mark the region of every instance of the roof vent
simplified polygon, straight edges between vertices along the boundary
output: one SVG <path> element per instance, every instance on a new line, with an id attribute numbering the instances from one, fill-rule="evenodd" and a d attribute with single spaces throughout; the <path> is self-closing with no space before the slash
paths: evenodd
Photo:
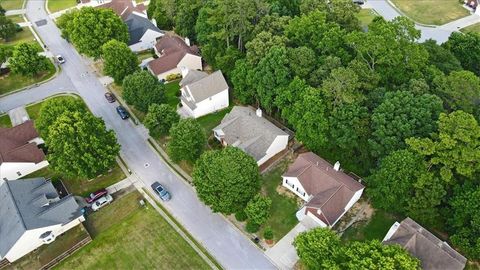
<path id="1" fill-rule="evenodd" d="M 338 160 L 334 165 L 334 169 L 335 171 L 339 171 L 340 169 L 340 163 Z"/>
<path id="2" fill-rule="evenodd" d="M 259 117 L 262 117 L 262 111 L 259 107 L 256 111 L 256 115 Z"/>
<path id="3" fill-rule="evenodd" d="M 191 45 L 190 39 L 187 37 L 186 36 L 184 40 L 186 45 L 190 47 Z"/>

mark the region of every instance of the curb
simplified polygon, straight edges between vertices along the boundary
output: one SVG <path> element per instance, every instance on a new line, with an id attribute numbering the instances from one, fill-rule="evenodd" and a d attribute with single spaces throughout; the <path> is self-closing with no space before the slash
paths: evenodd
<path id="1" fill-rule="evenodd" d="M 397 7 L 395 5 L 391 0 L 385 0 L 391 7 L 397 11 L 400 15 L 405 17 L 414 22 L 416 25 L 426 27 L 432 28 L 436 28 L 440 26 L 438 25 L 432 25 L 428 24 L 420 23 L 414 20 L 408 16 L 402 11 Z"/>

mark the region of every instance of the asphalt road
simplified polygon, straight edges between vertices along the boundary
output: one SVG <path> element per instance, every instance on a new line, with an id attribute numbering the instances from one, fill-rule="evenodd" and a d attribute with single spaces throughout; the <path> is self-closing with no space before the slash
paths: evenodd
<path id="1" fill-rule="evenodd" d="M 80 56 L 70 44 L 61 38 L 60 31 L 48 16 L 44 8 L 44 0 L 27 1 L 27 17 L 33 24 L 35 29 L 48 48 L 54 55 L 59 54 L 63 55 L 66 61 L 59 76 L 46 84 L 7 96 L 0 99 L 0 110 L 4 111 L 33 102 L 37 101 L 56 93 L 68 91 L 78 93 L 84 100 L 94 114 L 104 119 L 107 127 L 114 130 L 121 145 L 121 154 L 128 166 L 141 180 L 148 189 L 155 180 L 161 182 L 172 194 L 172 200 L 163 204 L 169 211 L 193 236 L 198 241 L 216 258 L 219 263 L 227 269 L 275 269 L 275 267 L 264 254 L 252 242 L 221 216 L 212 212 L 209 208 L 199 201 L 193 188 L 173 173 L 169 167 L 157 155 L 149 146 L 147 140 L 147 131 L 142 125 L 136 126 L 129 121 L 122 121 L 116 113 L 114 104 L 108 104 L 103 96 L 106 90 L 89 67 L 87 60 Z M 46 19 L 46 25 L 38 27 L 35 22 Z"/>

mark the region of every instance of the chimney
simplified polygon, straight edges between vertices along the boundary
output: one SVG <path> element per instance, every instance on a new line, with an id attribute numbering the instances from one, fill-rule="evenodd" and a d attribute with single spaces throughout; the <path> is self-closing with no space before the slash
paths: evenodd
<path id="1" fill-rule="evenodd" d="M 334 169 L 335 171 L 339 171 L 340 167 L 340 163 L 338 160 L 334 165 Z"/>
<path id="2" fill-rule="evenodd" d="M 262 117 L 262 111 L 259 107 L 256 111 L 256 115 L 259 117 Z"/>
<path id="3" fill-rule="evenodd" d="M 185 37 L 184 42 L 185 40 L 186 45 L 190 47 L 191 45 L 190 41 L 188 37 Z"/>

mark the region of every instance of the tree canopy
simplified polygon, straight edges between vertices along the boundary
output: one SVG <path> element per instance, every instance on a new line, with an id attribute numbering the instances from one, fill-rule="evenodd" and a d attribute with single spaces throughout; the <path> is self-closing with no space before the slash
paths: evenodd
<path id="1" fill-rule="evenodd" d="M 457 32 L 453 32 L 450 36 L 447 42 L 442 45 L 451 52 L 460 62 L 463 68 L 470 71 L 475 73 L 478 76 L 480 76 L 480 34 L 472 32 L 464 33 Z"/>
<path id="2" fill-rule="evenodd" d="M 177 123 L 173 124 L 169 132 L 171 138 L 168 144 L 168 152 L 170 157 L 174 162 L 178 162 L 184 160 L 191 162 L 195 162 L 199 158 L 201 154 L 204 150 L 206 143 L 206 137 L 205 133 L 203 129 L 196 120 L 191 118 L 182 119 Z"/>
<path id="3" fill-rule="evenodd" d="M 252 222 L 259 225 L 264 224 L 268 219 L 270 215 L 270 209 L 272 202 L 273 201 L 269 198 L 258 194 L 248 202 L 244 210 L 249 220 L 249 222 Z"/>
<path id="4" fill-rule="evenodd" d="M 3 14 L 0 14 L 0 38 L 6 41 L 8 41 L 13 37 L 14 37 L 17 31 L 16 25 L 12 22 L 12 20 L 7 17 Z"/>
<path id="5" fill-rule="evenodd" d="M 165 104 L 152 104 L 149 108 L 144 120 L 144 124 L 149 130 L 150 136 L 155 137 L 159 137 L 168 134 L 171 127 L 180 120 L 180 117 L 174 108 L 169 105 Z"/>
<path id="6" fill-rule="evenodd" d="M 138 70 L 138 61 L 137 57 L 125 43 L 115 40 L 110 40 L 102 46 L 102 57 L 104 60 L 104 66 L 103 70 L 105 74 L 112 77 L 117 83 L 121 83 L 126 76 L 133 73 Z"/>
<path id="7" fill-rule="evenodd" d="M 123 81 L 123 97 L 128 104 L 133 106 L 137 109 L 143 112 L 147 112 L 150 105 L 153 104 L 160 104 L 166 101 L 165 93 L 165 89 L 164 85 L 159 83 L 156 77 L 153 76 L 150 72 L 146 71 L 137 71 L 134 73 L 126 76 Z"/>
<path id="8" fill-rule="evenodd" d="M 227 147 L 221 150 L 214 150 L 205 152 L 197 161 L 193 173 L 193 182 L 199 197 L 203 202 L 211 207 L 213 211 L 228 214 L 239 212 L 244 209 L 247 204 L 258 193 L 260 186 L 260 175 L 256 161 L 251 157 L 238 148 L 231 147 Z M 264 207 L 269 203 L 262 199 L 257 203 L 251 204 L 250 208 Z M 263 220 L 264 216 L 262 214 L 259 219 Z M 251 217 L 257 218 L 256 213 Z"/>
<path id="9" fill-rule="evenodd" d="M 14 47 L 12 55 L 9 61 L 9 66 L 14 74 L 16 73 L 27 76 L 33 76 L 43 71 L 45 71 L 51 68 L 51 64 L 48 59 L 44 56 L 39 54 L 38 48 L 35 44 L 25 43 L 20 43 Z"/>

